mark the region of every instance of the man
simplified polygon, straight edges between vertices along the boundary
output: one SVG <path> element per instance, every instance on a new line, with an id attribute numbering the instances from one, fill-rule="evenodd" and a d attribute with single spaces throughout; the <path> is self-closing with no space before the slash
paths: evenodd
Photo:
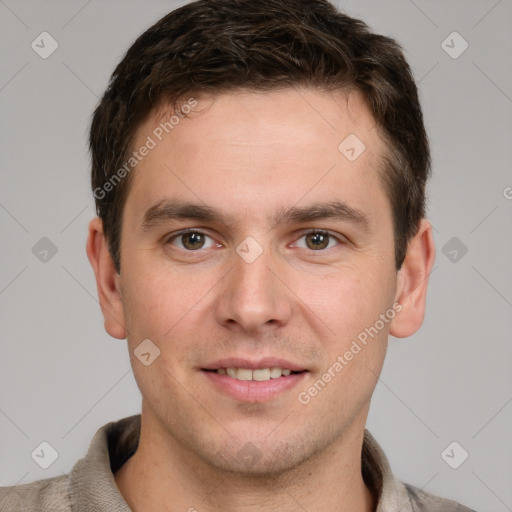
<path id="1" fill-rule="evenodd" d="M 435 255 L 431 226 L 425 218 L 425 186 L 430 167 L 429 150 L 414 80 L 396 42 L 370 32 L 362 22 L 343 15 L 325 0 L 201 0 L 171 12 L 138 38 L 116 69 L 91 125 L 92 185 L 98 216 L 90 222 L 86 251 L 94 271 L 106 330 L 114 338 L 127 339 L 134 374 L 143 398 L 141 415 L 107 424 L 96 433 L 87 455 L 66 475 L 0 491 L 1 510 L 160 511 L 379 511 L 469 511 L 455 502 L 433 496 L 394 478 L 384 453 L 365 427 L 371 398 L 383 364 L 389 335 L 406 338 L 416 331 L 423 321 L 428 279 Z"/>

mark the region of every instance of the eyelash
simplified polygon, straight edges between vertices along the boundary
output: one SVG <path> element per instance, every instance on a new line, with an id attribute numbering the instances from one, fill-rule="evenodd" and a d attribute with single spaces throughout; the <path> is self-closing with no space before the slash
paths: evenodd
<path id="1" fill-rule="evenodd" d="M 320 229 L 311 229 L 301 233 L 300 237 L 296 239 L 299 240 L 311 234 L 317 234 L 328 235 L 332 239 L 336 240 L 339 245 L 345 245 L 346 241 L 344 237 L 335 235 L 330 232 L 326 230 Z M 174 234 L 165 240 L 165 245 L 170 244 L 181 236 L 188 233 L 196 233 L 212 239 L 213 240 L 211 236 L 204 232 L 199 229 L 192 228 L 188 228 Z M 202 251 L 203 249 L 190 250 L 184 249 L 179 248 L 180 250 L 191 253 L 198 252 Z M 329 250 L 334 249 L 334 246 L 328 249 L 310 250 L 312 252 L 325 252 Z"/>

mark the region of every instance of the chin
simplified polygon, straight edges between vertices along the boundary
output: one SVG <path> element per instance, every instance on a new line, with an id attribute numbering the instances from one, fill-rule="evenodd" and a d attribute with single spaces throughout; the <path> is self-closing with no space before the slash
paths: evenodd
<path id="1" fill-rule="evenodd" d="M 293 443 L 285 441 L 278 445 L 270 446 L 266 443 L 251 442 L 249 441 L 238 446 L 234 442 L 227 448 L 211 454 L 202 454 L 203 460 L 217 469 L 230 473 L 253 478 L 270 479 L 276 479 L 276 477 L 283 476 L 291 471 L 295 470 L 314 455 L 316 451 L 310 442 L 302 443 Z"/>

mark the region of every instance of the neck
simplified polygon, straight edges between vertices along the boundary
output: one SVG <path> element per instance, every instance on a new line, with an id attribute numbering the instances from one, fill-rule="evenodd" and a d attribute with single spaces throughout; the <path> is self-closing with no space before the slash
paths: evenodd
<path id="1" fill-rule="evenodd" d="M 165 433 L 143 415 L 139 445 L 137 451 L 114 476 L 118 488 L 133 512 L 177 512 L 181 511 L 196 512 L 257 512 L 278 510 L 285 512 L 307 511 L 312 512 L 331 510 L 339 512 L 374 512 L 376 507 L 376 498 L 364 482 L 361 471 L 361 453 L 364 431 L 364 427 L 345 431 L 343 437 L 296 468 L 279 474 L 265 475 L 238 474 L 224 471 L 197 458 Z"/>

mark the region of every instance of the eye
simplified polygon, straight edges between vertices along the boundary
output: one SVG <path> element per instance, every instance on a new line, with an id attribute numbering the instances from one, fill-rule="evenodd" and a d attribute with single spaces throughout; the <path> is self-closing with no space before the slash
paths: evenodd
<path id="1" fill-rule="evenodd" d="M 320 251 L 326 249 L 331 248 L 342 243 L 340 239 L 329 233 L 325 231 L 321 230 L 312 230 L 300 237 L 296 243 L 295 241 L 295 245 L 299 247 L 309 249 L 315 251 Z M 304 243 L 302 244 L 298 242 L 304 238 Z"/>
<path id="2" fill-rule="evenodd" d="M 216 244 L 211 237 L 200 231 L 190 229 L 192 230 L 183 231 L 172 236 L 168 239 L 166 243 L 176 246 L 187 251 L 194 251 L 202 249 L 206 249 L 214 246 Z M 210 242 L 206 242 L 208 238 Z"/>

